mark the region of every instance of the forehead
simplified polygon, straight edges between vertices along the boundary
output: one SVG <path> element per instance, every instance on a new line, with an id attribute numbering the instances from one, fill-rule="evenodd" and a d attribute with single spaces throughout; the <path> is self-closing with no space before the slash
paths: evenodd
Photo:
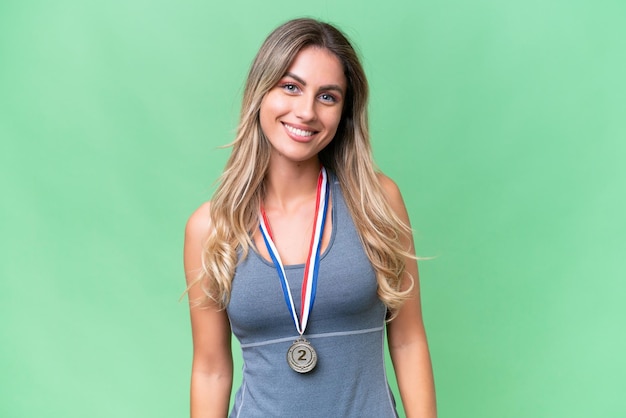
<path id="1" fill-rule="evenodd" d="M 341 86 L 345 91 L 346 85 L 346 79 L 343 66 L 339 58 L 327 49 L 314 46 L 308 46 L 299 51 L 288 68 L 286 73 L 291 73 L 301 78 L 307 83 L 322 85 L 332 84 Z"/>

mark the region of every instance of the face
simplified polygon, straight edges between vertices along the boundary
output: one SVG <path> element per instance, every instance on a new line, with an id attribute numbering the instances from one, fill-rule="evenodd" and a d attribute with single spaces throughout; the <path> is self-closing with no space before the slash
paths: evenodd
<path id="1" fill-rule="evenodd" d="M 338 58 L 328 50 L 316 47 L 306 47 L 299 52 L 282 78 L 265 96 L 260 106 L 260 122 L 262 130 L 272 146 L 272 159 L 280 158 L 296 162 L 303 162 L 317 160 L 317 154 L 333 139 L 341 118 L 347 84 L 342 65 Z"/>

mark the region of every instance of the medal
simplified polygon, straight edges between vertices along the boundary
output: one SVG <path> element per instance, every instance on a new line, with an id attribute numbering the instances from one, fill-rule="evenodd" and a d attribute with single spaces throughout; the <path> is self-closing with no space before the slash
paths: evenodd
<path id="1" fill-rule="evenodd" d="M 299 336 L 289 349 L 287 353 L 287 363 L 295 372 L 306 373 L 312 370 L 317 362 L 317 355 L 310 342 L 303 337 L 313 305 L 315 297 L 322 240 L 329 198 L 329 187 L 325 168 L 322 167 L 318 179 L 314 225 L 309 251 L 304 271 L 301 296 L 301 316 L 299 320 L 283 265 L 273 240 L 271 230 L 263 207 L 260 208 L 260 229 L 269 254 L 277 270 L 287 307 L 290 312 Z"/>
<path id="2" fill-rule="evenodd" d="M 317 355 L 311 344 L 301 336 L 292 344 L 287 353 L 287 361 L 290 367 L 295 371 L 301 373 L 306 373 L 312 370 L 316 366 L 317 360 Z"/>

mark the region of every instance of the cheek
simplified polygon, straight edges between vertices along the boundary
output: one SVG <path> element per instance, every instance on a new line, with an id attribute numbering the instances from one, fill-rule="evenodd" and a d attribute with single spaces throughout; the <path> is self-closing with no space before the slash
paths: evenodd
<path id="1" fill-rule="evenodd" d="M 285 112 L 287 105 L 285 98 L 280 95 L 273 92 L 269 92 L 262 101 L 260 109 L 261 116 L 269 118 L 279 116 Z"/>
<path id="2" fill-rule="evenodd" d="M 336 131 L 341 121 L 342 114 L 341 110 L 335 111 L 337 110 L 334 110 L 325 115 L 326 123 L 327 128 L 333 132 L 337 132 Z"/>
<path id="3" fill-rule="evenodd" d="M 271 93 L 268 93 L 261 103 L 259 115 L 260 122 L 261 128 L 267 136 L 270 133 L 267 131 L 272 129 L 272 124 L 281 113 L 281 107 L 280 101 L 275 98 Z"/>

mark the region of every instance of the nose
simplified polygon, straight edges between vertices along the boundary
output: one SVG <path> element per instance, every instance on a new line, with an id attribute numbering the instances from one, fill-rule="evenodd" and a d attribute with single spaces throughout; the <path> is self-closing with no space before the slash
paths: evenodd
<path id="1" fill-rule="evenodd" d="M 311 121 L 316 119 L 315 98 L 313 97 L 308 97 L 308 95 L 303 95 L 298 98 L 294 111 L 296 117 L 301 120 L 306 121 Z"/>

